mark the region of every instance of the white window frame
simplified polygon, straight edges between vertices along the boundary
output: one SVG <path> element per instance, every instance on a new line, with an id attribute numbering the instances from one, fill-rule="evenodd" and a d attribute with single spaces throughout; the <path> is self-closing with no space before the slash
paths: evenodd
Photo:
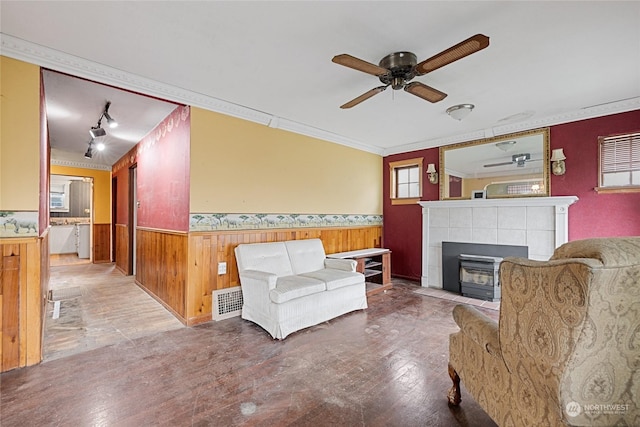
<path id="1" fill-rule="evenodd" d="M 613 135 L 598 138 L 599 165 L 598 170 L 599 182 L 596 190 L 600 193 L 613 192 L 640 192 L 640 132 L 632 132 L 623 134 Z M 619 175 L 624 181 L 613 184 L 609 183 L 605 183 L 605 174 L 615 174 Z"/>
<path id="2" fill-rule="evenodd" d="M 422 197 L 424 175 L 423 172 L 423 158 L 413 158 L 404 160 L 391 162 L 389 163 L 390 173 L 389 179 L 390 183 L 390 196 L 392 205 L 417 203 Z M 417 167 L 418 171 L 418 194 L 407 197 L 398 197 L 397 192 L 397 171 L 400 169 L 410 168 L 412 167 Z"/>

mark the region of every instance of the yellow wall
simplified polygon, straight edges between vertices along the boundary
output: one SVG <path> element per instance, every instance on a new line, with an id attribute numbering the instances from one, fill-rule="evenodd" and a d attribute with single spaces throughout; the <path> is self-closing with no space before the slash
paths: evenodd
<path id="1" fill-rule="evenodd" d="M 39 211 L 40 144 L 40 68 L 35 65 L 1 56 L 0 61 L 0 210 L 16 210 Z"/>
<path id="2" fill-rule="evenodd" d="M 51 165 L 51 174 L 85 177 L 93 177 L 93 202 L 94 216 L 93 221 L 97 224 L 107 224 L 111 222 L 111 172 L 99 170 L 61 166 L 55 165 Z"/>
<path id="3" fill-rule="evenodd" d="M 192 107 L 191 122 L 190 213 L 293 213 L 382 214 L 382 156 L 277 129 L 240 119 Z"/>

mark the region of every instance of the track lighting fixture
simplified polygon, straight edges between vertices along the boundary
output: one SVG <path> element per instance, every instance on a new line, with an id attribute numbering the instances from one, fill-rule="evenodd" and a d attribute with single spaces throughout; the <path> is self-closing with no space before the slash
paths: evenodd
<path id="1" fill-rule="evenodd" d="M 96 138 L 101 137 L 106 135 L 106 131 L 102 128 L 100 126 L 100 121 L 97 127 L 92 127 L 90 130 L 90 134 L 92 138 Z"/>
<path id="2" fill-rule="evenodd" d="M 110 128 L 114 128 L 118 126 L 117 121 L 110 116 L 108 112 L 111 102 L 107 101 L 104 109 L 97 122 L 97 126 L 92 126 L 89 132 L 92 138 L 96 138 L 105 136 L 106 132 L 101 126 L 102 119 L 105 118 Z"/>
<path id="3" fill-rule="evenodd" d="M 90 159 L 92 158 L 93 150 L 92 146 L 94 141 L 92 138 L 89 142 L 89 145 L 86 152 L 84 156 L 85 158 Z"/>
<path id="4" fill-rule="evenodd" d="M 110 116 L 108 112 L 109 106 L 110 108 L 111 103 L 109 100 L 106 104 L 103 114 L 104 118 L 106 119 L 108 124 L 110 128 L 114 128 L 118 126 L 118 125 L 117 121 Z"/>

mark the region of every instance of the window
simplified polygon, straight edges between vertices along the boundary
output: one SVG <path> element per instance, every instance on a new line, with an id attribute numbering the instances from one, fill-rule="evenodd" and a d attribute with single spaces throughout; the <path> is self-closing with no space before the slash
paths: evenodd
<path id="1" fill-rule="evenodd" d="M 390 170 L 390 192 L 392 204 L 405 204 L 416 203 L 422 196 L 422 170 L 423 158 L 417 158 L 393 162 L 389 162 Z"/>
<path id="2" fill-rule="evenodd" d="M 640 132 L 628 134 L 611 136 L 599 138 L 600 156 L 600 178 L 598 191 L 608 190 L 621 191 L 640 191 Z"/>

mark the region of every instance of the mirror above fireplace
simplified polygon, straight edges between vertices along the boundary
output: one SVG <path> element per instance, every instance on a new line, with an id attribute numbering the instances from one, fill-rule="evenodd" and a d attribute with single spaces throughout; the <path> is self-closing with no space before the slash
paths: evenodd
<path id="1" fill-rule="evenodd" d="M 469 199 L 480 194 L 487 198 L 495 198 L 549 196 L 549 132 L 548 128 L 534 130 L 440 147 L 440 199 Z"/>

